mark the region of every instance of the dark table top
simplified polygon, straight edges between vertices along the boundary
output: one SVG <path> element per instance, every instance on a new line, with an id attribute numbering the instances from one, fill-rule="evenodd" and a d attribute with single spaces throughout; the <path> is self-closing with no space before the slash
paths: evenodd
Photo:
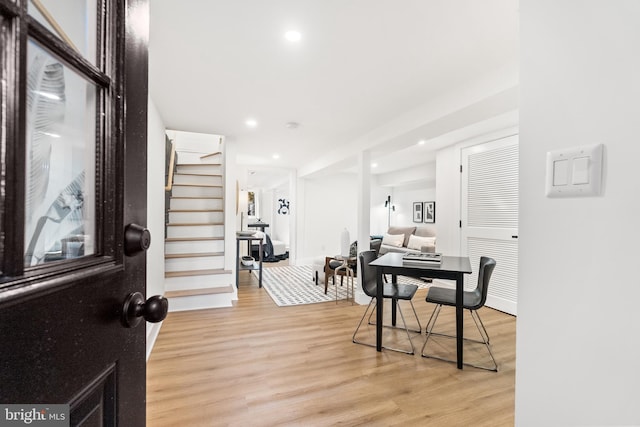
<path id="1" fill-rule="evenodd" d="M 255 223 L 247 224 L 247 227 L 260 228 L 264 228 L 269 227 L 269 225 L 268 223 L 259 222 Z"/>
<path id="2" fill-rule="evenodd" d="M 444 272 L 450 272 L 470 274 L 472 271 L 469 259 L 468 257 L 443 256 L 440 264 L 425 263 L 425 265 L 416 265 L 416 263 L 404 264 L 402 258 L 404 254 L 402 253 L 394 253 L 390 252 L 383 255 L 370 263 L 370 266 L 412 269 L 437 271 Z"/>
<path id="3" fill-rule="evenodd" d="M 236 238 L 239 241 L 248 241 L 259 240 L 263 240 L 263 237 L 261 236 L 241 236 L 237 235 Z"/>

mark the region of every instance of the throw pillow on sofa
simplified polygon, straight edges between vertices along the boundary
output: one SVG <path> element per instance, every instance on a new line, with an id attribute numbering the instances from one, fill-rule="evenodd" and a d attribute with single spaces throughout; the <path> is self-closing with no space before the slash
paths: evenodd
<path id="1" fill-rule="evenodd" d="M 402 234 L 395 235 L 389 234 L 385 234 L 383 238 L 382 244 L 391 246 L 396 247 L 402 247 L 404 242 L 404 235 Z"/>
<path id="2" fill-rule="evenodd" d="M 387 231 L 386 233 L 392 235 L 404 234 L 404 240 L 402 246 L 407 246 L 408 242 L 409 236 L 415 233 L 417 229 L 415 226 L 404 227 L 394 226 L 390 226 Z"/>
<path id="3" fill-rule="evenodd" d="M 435 242 L 436 238 L 434 237 L 422 237 L 414 235 L 410 235 L 407 247 L 408 249 L 421 250 L 422 246 L 435 246 Z"/>

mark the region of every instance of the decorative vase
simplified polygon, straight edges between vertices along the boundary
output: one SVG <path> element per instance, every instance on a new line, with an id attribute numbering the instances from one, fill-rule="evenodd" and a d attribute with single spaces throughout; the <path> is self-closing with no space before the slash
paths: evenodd
<path id="1" fill-rule="evenodd" d="M 348 230 L 345 227 L 341 234 L 341 250 L 340 255 L 343 257 L 349 257 L 350 253 L 350 239 Z"/>

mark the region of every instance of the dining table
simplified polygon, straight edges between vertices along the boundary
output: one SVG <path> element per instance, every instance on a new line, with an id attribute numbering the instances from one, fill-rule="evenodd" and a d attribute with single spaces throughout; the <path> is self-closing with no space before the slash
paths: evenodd
<path id="1" fill-rule="evenodd" d="M 376 296 L 376 351 L 382 351 L 383 303 L 384 275 L 392 274 L 392 283 L 397 283 L 397 276 L 404 276 L 435 279 L 445 279 L 455 281 L 456 301 L 456 358 L 458 370 L 463 368 L 463 307 L 464 275 L 472 272 L 469 258 L 465 256 L 442 256 L 440 262 L 418 261 L 410 262 L 403 260 L 404 253 L 398 252 L 388 252 L 368 264 L 376 267 L 376 279 L 377 283 Z M 392 322 L 395 323 L 395 303 L 392 308 Z"/>

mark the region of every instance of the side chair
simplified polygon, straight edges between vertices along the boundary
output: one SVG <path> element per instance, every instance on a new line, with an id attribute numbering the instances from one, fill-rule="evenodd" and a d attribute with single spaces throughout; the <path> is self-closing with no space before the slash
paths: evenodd
<path id="1" fill-rule="evenodd" d="M 389 283 L 385 283 L 383 293 L 384 299 L 391 299 L 399 312 L 412 350 L 407 350 L 382 346 L 386 349 L 411 354 L 415 354 L 415 349 L 412 342 L 410 332 L 414 332 L 421 333 L 422 329 L 414 306 L 412 300 L 418 288 L 417 285 L 400 283 L 396 284 Z M 369 313 L 368 324 L 372 326 L 371 317 L 375 311 L 376 303 L 376 291 L 377 287 L 376 268 L 368 264 L 377 258 L 375 250 L 362 251 L 359 255 L 360 271 L 364 293 L 372 298 L 371 299 L 353 335 L 352 340 L 355 343 L 374 347 L 376 345 L 356 340 L 356 336 L 367 314 Z M 412 330 L 408 328 L 398 300 L 406 300 L 410 303 L 418 324 L 418 330 Z M 395 326 L 384 326 L 394 328 Z"/>
<path id="2" fill-rule="evenodd" d="M 483 341 L 464 338 L 465 340 L 484 344 L 486 346 L 494 366 L 488 367 L 465 363 L 470 366 L 497 372 L 498 366 L 491 350 L 489 340 L 489 336 L 483 323 L 479 315 L 478 310 L 483 307 L 486 301 L 489 283 L 493 271 L 496 265 L 496 261 L 491 258 L 482 256 L 480 260 L 480 265 L 478 273 L 478 282 L 476 288 L 471 291 L 464 291 L 463 296 L 463 308 L 469 310 Z M 437 356 L 425 354 L 425 348 L 429 340 L 432 335 L 454 338 L 456 336 L 433 332 L 436 321 L 443 305 L 455 307 L 456 298 L 454 289 L 433 286 L 430 287 L 425 301 L 436 304 L 436 305 L 426 326 L 426 338 L 421 353 L 422 357 L 429 358 L 433 358 L 450 362 L 457 362 L 454 360 L 448 359 Z"/>

